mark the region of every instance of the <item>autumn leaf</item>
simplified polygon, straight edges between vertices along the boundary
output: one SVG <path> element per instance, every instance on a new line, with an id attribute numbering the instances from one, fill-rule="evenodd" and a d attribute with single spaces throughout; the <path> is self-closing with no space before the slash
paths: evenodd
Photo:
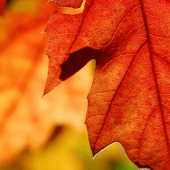
<path id="1" fill-rule="evenodd" d="M 96 59 L 96 71 L 93 83 L 88 98 L 89 103 L 86 121 L 91 149 L 94 155 L 113 142 L 120 142 L 124 147 L 129 157 L 134 163 L 140 167 L 148 167 L 155 170 L 159 170 L 170 169 L 170 92 L 170 74 L 169 76 L 170 67 L 170 2 L 166 0 L 154 0 L 150 1 L 146 0 L 136 0 L 132 1 L 126 0 L 87 0 L 85 6 L 83 13 L 75 15 L 68 15 L 55 12 L 50 19 L 45 30 L 47 33 L 47 42 L 46 53 L 49 58 L 49 68 L 48 77 L 45 90 L 45 94 L 51 90 L 62 81 L 68 78 L 82 68 L 86 63 L 92 59 Z M 70 1 L 69 7 L 74 7 L 73 2 L 75 1 Z M 62 0 L 64 7 L 66 2 Z"/>

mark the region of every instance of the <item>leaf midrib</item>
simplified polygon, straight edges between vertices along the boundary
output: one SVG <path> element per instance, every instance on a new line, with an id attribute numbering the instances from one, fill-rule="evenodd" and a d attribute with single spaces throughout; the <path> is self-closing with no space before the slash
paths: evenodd
<path id="1" fill-rule="evenodd" d="M 166 140 L 168 146 L 169 154 L 170 152 L 170 145 L 167 132 L 165 123 L 165 119 L 163 109 L 162 102 L 161 98 L 160 93 L 158 82 L 158 80 L 156 74 L 155 65 L 153 57 L 154 52 L 152 46 L 151 38 L 150 35 L 150 31 L 148 25 L 145 9 L 143 0 L 139 0 L 141 7 L 142 14 L 143 18 L 143 20 L 145 27 L 146 35 L 148 43 L 149 50 L 151 63 L 152 69 L 154 79 L 155 87 L 157 92 L 158 100 L 159 105 L 160 103 L 160 107 L 162 122 L 164 131 Z"/>
<path id="2" fill-rule="evenodd" d="M 137 56 L 137 54 L 141 49 L 146 42 L 148 42 L 149 51 L 150 55 L 150 58 L 152 69 L 154 79 L 155 87 L 157 92 L 158 100 L 159 105 L 160 103 L 160 107 L 162 122 L 164 131 L 169 153 L 170 153 L 170 144 L 168 138 L 168 136 L 165 123 L 164 123 L 165 121 L 163 109 L 162 102 L 159 89 L 158 82 L 155 70 L 155 66 L 153 56 L 154 51 L 153 50 L 151 41 L 150 32 L 148 25 L 146 14 L 144 6 L 144 4 L 143 0 L 139 0 L 139 5 L 140 3 L 143 19 L 143 20 L 145 27 L 146 36 L 147 40 L 142 44 L 136 54 Z M 111 106 L 111 104 L 113 101 L 116 95 L 114 95 L 110 104 L 103 124 L 104 125 L 106 119 Z M 93 149 L 92 148 L 93 152 L 94 152 L 96 145 L 97 142 L 99 138 L 100 134 L 103 129 L 103 126 L 102 127 L 99 134 L 97 138 Z M 132 64 L 135 57 L 135 55 L 131 62 L 129 66 L 129 68 Z M 126 73 L 122 80 L 121 82 L 123 81 L 126 76 Z M 118 92 L 118 90 L 121 85 L 121 83 L 120 83 L 118 88 L 117 90 Z M 129 70 L 128 68 L 127 70 Z"/>

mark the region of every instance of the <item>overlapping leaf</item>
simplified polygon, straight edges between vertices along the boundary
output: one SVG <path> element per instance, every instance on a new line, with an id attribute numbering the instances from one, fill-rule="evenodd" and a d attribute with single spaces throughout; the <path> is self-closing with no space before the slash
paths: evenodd
<path id="1" fill-rule="evenodd" d="M 149 167 L 156 170 L 170 169 L 170 74 L 169 76 L 170 67 L 170 1 L 164 0 L 132 0 L 87 0 L 84 12 L 74 16 L 55 13 L 50 19 L 46 28 L 47 36 L 47 54 L 50 60 L 49 71 L 45 92 L 47 93 L 63 80 L 67 78 L 83 67 L 89 60 L 96 59 L 97 66 L 93 84 L 88 96 L 89 106 L 86 120 L 91 148 L 94 155 L 111 143 L 117 141 L 123 145 L 130 159 L 140 167 Z"/>

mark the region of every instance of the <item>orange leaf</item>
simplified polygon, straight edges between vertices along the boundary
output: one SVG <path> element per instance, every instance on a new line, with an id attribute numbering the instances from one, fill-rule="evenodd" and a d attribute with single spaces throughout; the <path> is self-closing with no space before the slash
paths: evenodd
<path id="1" fill-rule="evenodd" d="M 170 2 L 166 0 L 134 0 L 133 2 L 128 0 L 109 0 L 105 1 L 99 0 L 87 0 L 84 11 L 82 14 L 72 16 L 58 13 L 54 13 L 48 22 L 46 30 L 47 34 L 47 48 L 46 52 L 50 59 L 49 70 L 45 93 L 47 93 L 63 80 L 68 78 L 84 66 L 90 59 L 95 59 L 97 66 L 94 81 L 88 97 L 89 105 L 86 120 L 91 148 L 94 155 L 111 143 L 118 141 L 123 145 L 130 159 L 140 167 L 149 167 L 156 170 L 170 169 L 170 77 L 169 73 L 170 67 Z"/>

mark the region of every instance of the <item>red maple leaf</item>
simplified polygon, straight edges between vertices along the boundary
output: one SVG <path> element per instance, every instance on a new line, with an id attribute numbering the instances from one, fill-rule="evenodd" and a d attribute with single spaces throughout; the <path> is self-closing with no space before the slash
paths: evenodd
<path id="1" fill-rule="evenodd" d="M 155 170 L 159 170 L 170 169 L 170 73 L 170 1 L 166 0 L 105 0 L 87 0 L 83 13 L 72 16 L 58 13 L 54 13 L 48 22 L 46 30 L 47 34 L 47 48 L 46 53 L 49 57 L 49 70 L 45 93 L 46 94 L 62 81 L 68 78 L 84 66 L 90 59 L 96 59 L 96 71 L 93 84 L 88 97 L 89 105 L 86 120 L 91 149 L 94 155 L 110 144 L 116 141 L 121 143 L 124 147 L 129 157 L 134 163 L 140 167 L 148 167 Z M 71 3 L 66 6 L 74 7 L 73 1 L 68 1 Z M 66 1 L 62 0 L 64 6 Z"/>

